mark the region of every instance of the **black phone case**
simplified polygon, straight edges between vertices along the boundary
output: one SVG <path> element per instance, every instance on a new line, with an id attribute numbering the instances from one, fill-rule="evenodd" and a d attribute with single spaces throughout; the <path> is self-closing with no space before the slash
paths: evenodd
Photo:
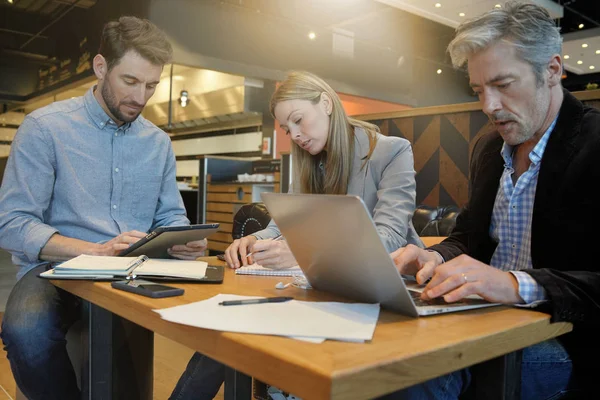
<path id="1" fill-rule="evenodd" d="M 117 282 L 112 282 L 111 285 L 113 288 L 126 291 L 148 297 L 155 298 L 161 298 L 178 296 L 184 294 L 184 289 L 181 288 L 169 287 L 171 289 L 158 292 L 153 292 L 140 287 L 132 286 L 127 284 L 126 282 L 119 281 Z"/>

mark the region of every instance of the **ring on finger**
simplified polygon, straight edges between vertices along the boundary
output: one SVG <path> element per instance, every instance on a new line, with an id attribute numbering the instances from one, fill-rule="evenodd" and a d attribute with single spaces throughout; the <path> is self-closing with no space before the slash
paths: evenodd
<path id="1" fill-rule="evenodd" d="M 464 273 L 461 274 L 463 278 L 465 283 L 468 283 L 469 282 L 468 279 L 467 275 Z"/>

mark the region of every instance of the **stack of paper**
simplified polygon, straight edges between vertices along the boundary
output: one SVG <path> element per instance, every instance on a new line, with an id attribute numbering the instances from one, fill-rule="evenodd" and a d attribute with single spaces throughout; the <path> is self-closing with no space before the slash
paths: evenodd
<path id="1" fill-rule="evenodd" d="M 155 310 L 163 319 L 173 322 L 208 329 L 233 332 L 284 336 L 314 342 L 321 342 L 327 339 L 357 342 L 372 340 L 380 309 L 379 304 L 346 303 L 334 302 L 310 302 L 293 300 L 281 303 L 271 303 L 225 306 L 219 305 L 221 301 L 258 298 L 251 296 L 241 296 L 229 294 L 220 294 L 207 300 L 170 308 Z"/>

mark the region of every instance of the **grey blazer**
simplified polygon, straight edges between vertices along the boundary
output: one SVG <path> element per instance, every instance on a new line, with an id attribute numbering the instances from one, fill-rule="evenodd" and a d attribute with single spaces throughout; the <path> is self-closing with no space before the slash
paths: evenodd
<path id="1" fill-rule="evenodd" d="M 390 252 L 408 244 L 413 244 L 424 247 L 412 224 L 412 217 L 415 209 L 416 193 L 416 187 L 412 148 L 409 141 L 396 137 L 389 137 L 377 133 L 377 144 L 370 158 L 362 169 L 363 159 L 369 152 L 369 142 L 367 134 L 363 129 L 357 128 L 355 132 L 355 154 L 347 194 L 361 197 L 374 220 L 378 232 L 386 248 Z M 265 229 L 253 234 L 259 239 L 265 239 L 277 237 L 281 233 L 272 219 Z M 299 187 L 296 176 L 289 192 L 293 192 L 295 187 Z"/>

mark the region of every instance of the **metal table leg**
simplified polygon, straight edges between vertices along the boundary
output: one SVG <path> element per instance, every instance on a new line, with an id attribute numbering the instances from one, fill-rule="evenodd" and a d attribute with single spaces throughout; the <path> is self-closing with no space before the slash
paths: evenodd
<path id="1" fill-rule="evenodd" d="M 252 397 L 252 378 L 227 366 L 225 373 L 225 387 L 224 400 L 250 400 Z"/>
<path id="2" fill-rule="evenodd" d="M 86 328 L 84 335 L 87 339 L 87 345 L 84 352 L 84 370 L 82 376 L 82 398 L 95 400 L 130 399 L 153 400 L 153 364 L 154 336 L 153 332 L 133 323 L 89 302 L 83 302 L 83 315 Z"/>
<path id="3" fill-rule="evenodd" d="M 472 383 L 472 387 L 468 397 L 473 399 L 506 400 L 516 400 L 520 399 L 521 385 L 521 373 L 522 349 L 508 354 L 479 364 L 471 367 Z"/>

